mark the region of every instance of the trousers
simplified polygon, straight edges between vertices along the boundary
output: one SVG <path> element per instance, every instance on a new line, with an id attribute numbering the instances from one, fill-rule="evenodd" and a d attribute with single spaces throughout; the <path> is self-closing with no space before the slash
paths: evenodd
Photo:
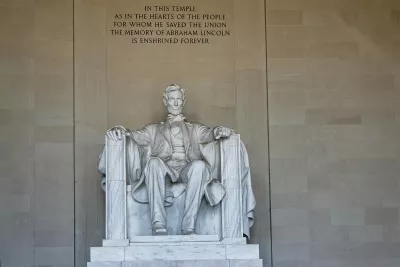
<path id="1" fill-rule="evenodd" d="M 201 160 L 197 160 L 190 162 L 180 171 L 178 179 L 173 179 L 186 184 L 186 195 L 184 203 L 184 209 L 181 227 L 182 231 L 189 230 L 195 230 L 195 225 L 202 198 L 204 195 L 206 182 L 207 182 L 211 174 L 205 162 Z M 150 158 L 145 168 L 145 182 L 148 193 L 152 225 L 156 223 L 160 223 L 166 226 L 167 224 L 164 204 L 166 192 L 166 180 L 168 176 L 174 175 L 169 166 L 164 161 L 159 158 Z"/>

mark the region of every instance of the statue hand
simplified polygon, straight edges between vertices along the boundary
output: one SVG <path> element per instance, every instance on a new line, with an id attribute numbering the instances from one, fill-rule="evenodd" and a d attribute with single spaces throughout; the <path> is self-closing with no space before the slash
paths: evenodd
<path id="1" fill-rule="evenodd" d="M 107 131 L 107 137 L 110 139 L 115 141 L 120 140 L 126 135 L 127 135 L 127 129 L 122 126 L 116 126 L 108 130 Z"/>
<path id="2" fill-rule="evenodd" d="M 225 138 L 230 137 L 231 134 L 234 133 L 234 130 L 231 129 L 223 126 L 219 126 L 214 129 L 214 135 L 216 140 L 217 140 L 221 138 Z"/>

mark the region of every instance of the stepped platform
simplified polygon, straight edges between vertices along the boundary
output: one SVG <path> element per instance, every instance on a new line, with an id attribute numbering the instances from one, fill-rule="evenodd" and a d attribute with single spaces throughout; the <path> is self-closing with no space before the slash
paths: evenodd
<path id="1" fill-rule="evenodd" d="M 178 235 L 174 236 L 139 236 L 135 237 L 129 241 L 110 242 L 110 240 L 104 240 L 102 247 L 92 247 L 90 250 L 90 261 L 86 267 L 176 267 L 198 267 L 202 266 L 213 267 L 262 267 L 262 261 L 259 257 L 259 246 L 254 244 L 246 244 L 246 238 L 228 238 L 220 241 L 217 235 L 195 235 L 185 236 Z"/>

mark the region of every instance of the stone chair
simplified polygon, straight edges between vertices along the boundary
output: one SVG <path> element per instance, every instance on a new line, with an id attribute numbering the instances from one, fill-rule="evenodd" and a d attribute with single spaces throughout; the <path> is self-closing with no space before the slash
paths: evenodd
<path id="1" fill-rule="evenodd" d="M 128 240 L 132 241 L 136 236 L 152 236 L 149 204 L 139 203 L 133 198 L 131 192 L 132 185 L 127 183 L 126 166 L 126 139 L 115 141 L 106 138 L 106 145 L 105 149 L 106 157 L 106 179 L 104 188 L 106 193 L 106 240 Z M 234 133 L 231 137 L 220 141 L 221 173 L 221 183 L 226 190 L 226 194 L 220 203 L 214 206 L 209 206 L 204 197 L 199 212 L 195 230 L 197 234 L 204 235 L 218 235 L 220 240 L 227 238 L 243 238 L 243 214 L 242 210 L 240 169 L 242 165 L 240 161 L 240 136 Z M 178 235 L 180 234 L 185 192 L 176 198 L 171 206 L 166 207 L 167 219 L 167 229 L 169 235 Z"/>

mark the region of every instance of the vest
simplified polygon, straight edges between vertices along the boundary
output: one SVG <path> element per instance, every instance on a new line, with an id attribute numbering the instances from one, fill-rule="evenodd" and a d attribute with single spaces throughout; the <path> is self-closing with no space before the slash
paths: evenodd
<path id="1" fill-rule="evenodd" d="M 171 125 L 171 137 L 172 153 L 172 157 L 167 163 L 170 167 L 179 172 L 185 167 L 187 163 L 185 149 L 183 138 L 183 136 L 180 123 L 177 125 Z"/>

